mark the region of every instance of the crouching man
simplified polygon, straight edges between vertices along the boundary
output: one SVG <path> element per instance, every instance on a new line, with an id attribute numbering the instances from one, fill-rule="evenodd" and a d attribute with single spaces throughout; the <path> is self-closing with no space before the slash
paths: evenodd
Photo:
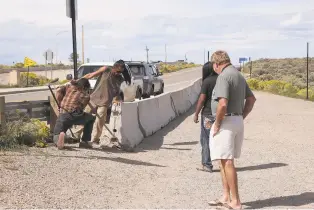
<path id="1" fill-rule="evenodd" d="M 65 135 L 66 131 L 74 125 L 84 125 L 82 140 L 79 145 L 79 147 L 88 148 L 92 148 L 90 143 L 91 139 L 91 135 L 95 118 L 92 114 L 86 113 L 85 114 L 84 109 L 90 101 L 90 84 L 88 79 L 83 78 L 81 79 L 72 81 L 68 84 L 61 86 L 57 89 L 56 96 L 57 100 L 60 105 L 60 113 L 55 125 L 54 131 L 54 135 L 53 139 L 58 149 L 63 149 L 64 145 Z"/>

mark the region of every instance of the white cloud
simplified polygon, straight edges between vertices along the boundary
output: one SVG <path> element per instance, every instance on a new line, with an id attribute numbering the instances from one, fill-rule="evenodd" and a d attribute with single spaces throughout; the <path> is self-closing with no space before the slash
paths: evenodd
<path id="1" fill-rule="evenodd" d="M 301 21 L 301 13 L 299 13 L 295 15 L 291 17 L 291 18 L 281 22 L 280 24 L 283 26 L 290 26 L 299 24 Z"/>
<path id="2" fill-rule="evenodd" d="M 94 61 L 117 58 L 145 60 L 146 54 L 144 49 L 146 45 L 150 48 L 150 58 L 158 60 L 164 60 L 164 44 L 168 46 L 168 60 L 182 59 L 187 52 L 189 60 L 202 63 L 204 50 L 224 49 L 229 51 L 237 62 L 237 56 L 250 55 L 257 57 L 266 57 L 274 54 L 278 56 L 300 56 L 297 50 L 290 50 L 292 46 L 297 46 L 302 40 L 313 41 L 314 33 L 313 27 L 314 11 L 314 0 L 300 0 L 299 2 L 291 0 L 274 0 L 256 1 L 240 0 L 236 1 L 230 0 L 213 1 L 203 0 L 190 1 L 186 0 L 105 0 L 78 0 L 78 9 L 77 35 L 78 51 L 81 55 L 81 25 L 84 24 L 85 34 L 85 58 L 89 58 Z M 58 49 L 58 59 L 66 62 L 72 50 L 71 31 L 71 20 L 66 17 L 65 0 L 46 1 L 40 0 L 16 0 L 12 1 L 0 0 L 0 5 L 6 5 L 0 8 L 0 63 L 12 63 L 12 61 L 21 60 L 26 56 L 32 57 L 39 62 L 44 63 L 42 53 L 48 48 L 54 50 Z"/>

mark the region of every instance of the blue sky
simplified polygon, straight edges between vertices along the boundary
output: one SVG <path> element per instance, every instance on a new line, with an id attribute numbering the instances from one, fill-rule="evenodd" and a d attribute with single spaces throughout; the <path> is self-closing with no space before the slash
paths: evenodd
<path id="1" fill-rule="evenodd" d="M 314 0 L 256 0 L 192 0 L 78 0 L 78 14 L 77 29 L 78 53 L 81 54 L 81 26 L 84 25 L 85 33 L 85 58 L 90 58 L 91 61 L 108 61 L 109 59 L 142 60 L 146 59 L 145 45 L 150 49 L 149 56 L 151 60 L 165 60 L 165 43 L 167 47 L 167 56 L 169 61 L 183 59 L 186 53 L 189 62 L 204 63 L 204 49 L 212 52 L 219 49 L 228 51 L 234 64 L 238 64 L 238 58 L 250 56 L 254 59 L 263 58 L 302 57 L 306 55 L 306 42 L 314 43 Z M 0 0 L 0 5 L 5 5 L 0 8 L 0 64 L 8 64 L 23 61 L 25 55 L 40 63 L 44 63 L 43 52 L 49 48 L 58 54 L 57 60 L 69 64 L 68 57 L 72 51 L 71 30 L 71 20 L 66 17 L 65 0 L 33 0 L 29 1 L 21 0 Z"/>

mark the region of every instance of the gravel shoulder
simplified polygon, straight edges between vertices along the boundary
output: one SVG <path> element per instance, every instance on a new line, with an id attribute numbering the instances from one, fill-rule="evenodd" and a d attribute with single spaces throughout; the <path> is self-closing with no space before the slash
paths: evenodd
<path id="1" fill-rule="evenodd" d="M 193 109 L 144 141 L 133 154 L 114 150 L 90 150 L 78 149 L 76 144 L 70 151 L 59 151 L 52 147 L 44 149 L 37 149 L 33 148 L 27 151 L 0 153 L 0 207 L 5 208 L 176 208 L 192 209 L 199 208 L 209 208 L 207 202 L 220 196 L 221 190 L 221 183 L 218 171 L 211 174 L 195 170 L 200 164 L 199 124 L 193 124 Z M 245 122 L 245 140 L 242 152 L 242 156 L 237 162 L 240 194 L 245 208 L 314 208 L 313 126 L 314 118 L 314 104 L 310 102 L 257 92 L 257 103 L 255 109 Z M 215 163 L 215 169 L 219 168 Z"/>

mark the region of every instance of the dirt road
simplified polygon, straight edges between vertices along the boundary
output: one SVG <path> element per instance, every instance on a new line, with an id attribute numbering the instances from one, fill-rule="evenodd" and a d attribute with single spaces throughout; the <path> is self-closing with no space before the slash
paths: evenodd
<path id="1" fill-rule="evenodd" d="M 215 172 L 211 174 L 195 170 L 200 163 L 199 124 L 193 124 L 192 110 L 154 135 L 144 140 L 134 153 L 125 153 L 112 150 L 86 150 L 75 147 L 70 151 L 58 151 L 54 148 L 40 149 L 33 149 L 29 152 L 14 153 L 10 152 L 2 153 L 0 157 L 0 207 L 15 208 L 186 208 L 209 208 L 207 202 L 220 196 L 221 190 L 221 185 L 219 173 Z M 314 208 L 314 190 L 313 143 L 314 103 L 272 95 L 265 93 L 256 93 L 257 99 L 256 107 L 245 123 L 245 139 L 242 156 L 237 162 L 240 194 L 245 208 Z"/>

